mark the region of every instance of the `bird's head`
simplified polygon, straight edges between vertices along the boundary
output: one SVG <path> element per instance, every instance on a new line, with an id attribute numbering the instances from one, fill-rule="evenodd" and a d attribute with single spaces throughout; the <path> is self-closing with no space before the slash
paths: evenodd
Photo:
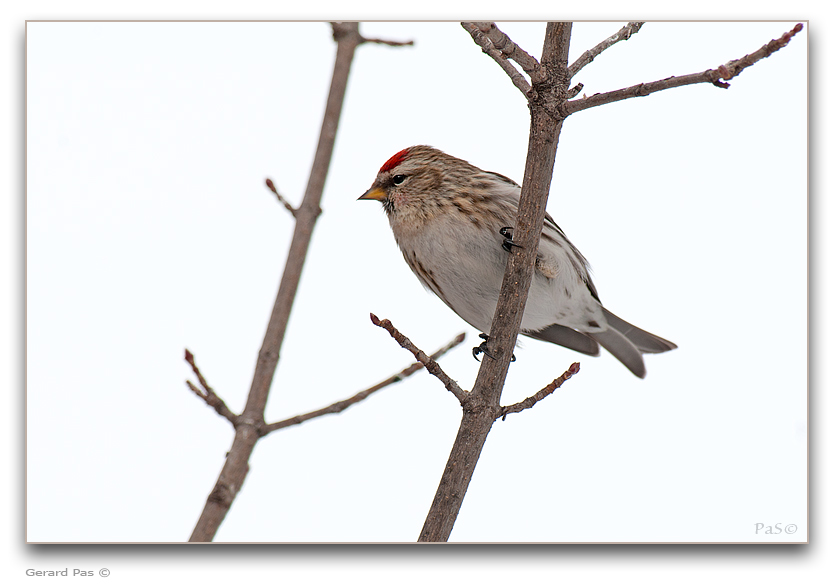
<path id="1" fill-rule="evenodd" d="M 449 172 L 454 170 L 455 163 L 466 163 L 429 146 L 419 145 L 404 149 L 396 153 L 383 164 L 370 188 L 358 200 L 375 200 L 381 203 L 389 217 L 399 214 L 414 214 L 421 215 L 431 211 L 437 204 L 438 200 L 444 197 L 444 185 L 447 181 Z"/>

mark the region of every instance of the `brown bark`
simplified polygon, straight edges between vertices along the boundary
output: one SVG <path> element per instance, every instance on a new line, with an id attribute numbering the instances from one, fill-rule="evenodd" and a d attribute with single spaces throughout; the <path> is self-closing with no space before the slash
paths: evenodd
<path id="1" fill-rule="evenodd" d="M 357 23 L 333 24 L 337 50 L 332 79 L 318 144 L 303 201 L 295 211 L 296 225 L 279 289 L 258 359 L 246 405 L 235 425 L 235 436 L 218 479 L 208 498 L 189 541 L 196 542 L 212 541 L 221 523 L 242 486 L 248 470 L 248 461 L 264 426 L 264 412 L 270 388 L 280 355 L 280 351 L 314 226 L 320 211 L 320 202 L 332 154 L 351 64 L 356 47 L 362 42 Z"/>
<path id="2" fill-rule="evenodd" d="M 574 364 L 564 375 L 527 400 L 501 409 L 500 397 L 519 330 L 531 281 L 562 122 L 570 114 L 598 105 L 692 83 L 710 82 L 719 87 L 729 87 L 726 81 L 736 76 L 745 68 L 781 49 L 803 28 L 801 24 L 749 55 L 703 73 L 663 80 L 590 97 L 569 101 L 582 90 L 581 84 L 569 91 L 570 78 L 606 49 L 618 42 L 630 38 L 643 24 L 631 23 L 583 55 L 568 69 L 567 61 L 571 30 L 571 23 L 548 23 L 541 62 L 537 63 L 491 23 L 461 23 L 477 44 L 497 62 L 528 99 L 531 115 L 528 151 L 517 222 L 513 232 L 513 242 L 521 245 L 510 253 L 488 343 L 492 359 L 484 358 L 473 389 L 462 402 L 463 414 L 460 428 L 433 502 L 419 538 L 423 542 L 435 542 L 448 540 L 487 436 L 495 419 L 530 407 L 548 395 L 565 380 L 578 371 L 578 364 Z M 518 62 L 530 77 L 529 85 L 509 60 Z"/>
<path id="3" fill-rule="evenodd" d="M 494 421 L 501 414 L 500 397 L 519 330 L 532 277 L 552 175 L 557 145 L 562 123 L 552 118 L 548 111 L 554 111 L 566 98 L 568 87 L 567 59 L 572 23 L 548 23 L 545 37 L 540 70 L 531 79 L 532 89 L 530 99 L 531 122 L 528 145 L 528 151 L 517 220 L 513 233 L 513 241 L 521 245 L 510 253 L 488 343 L 493 359 L 484 358 L 471 394 L 463 405 L 462 422 L 433 502 L 419 538 L 423 542 L 447 541 L 450 535 L 487 436 Z"/>
<path id="4" fill-rule="evenodd" d="M 790 30 L 784 33 L 780 38 L 772 40 L 757 50 L 739 59 L 732 60 L 713 69 L 691 74 L 671 77 L 664 79 L 581 98 L 576 99 L 560 104 L 559 112 L 561 116 L 566 117 L 576 112 L 630 98 L 647 96 L 653 93 L 682 86 L 703 83 L 711 83 L 717 87 L 726 89 L 730 87 L 728 81 L 736 77 L 747 68 L 785 47 L 797 33 L 803 30 L 803 25 L 799 23 Z M 580 62 L 576 62 L 571 68 L 572 75 L 575 66 L 579 71 Z"/>

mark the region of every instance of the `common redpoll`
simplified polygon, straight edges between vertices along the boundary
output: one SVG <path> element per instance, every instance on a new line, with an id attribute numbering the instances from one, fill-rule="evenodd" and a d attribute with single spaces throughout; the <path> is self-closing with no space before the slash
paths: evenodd
<path id="1" fill-rule="evenodd" d="M 380 201 L 387 215 L 396 241 L 407 263 L 421 282 L 470 325 L 487 334 L 490 329 L 506 265 L 506 253 L 512 247 L 511 226 L 515 224 L 521 187 L 513 181 L 499 174 L 482 170 L 466 162 L 428 146 L 414 146 L 400 151 L 383 164 L 371 187 L 359 199 Z M 601 344 L 639 378 L 646 374 L 642 353 L 662 353 L 676 348 L 675 344 L 629 324 L 603 307 L 589 273 L 587 261 L 548 214 L 545 219 L 536 260 L 535 270 L 520 330 L 527 336 L 557 344 L 585 354 L 597 356 Z"/>

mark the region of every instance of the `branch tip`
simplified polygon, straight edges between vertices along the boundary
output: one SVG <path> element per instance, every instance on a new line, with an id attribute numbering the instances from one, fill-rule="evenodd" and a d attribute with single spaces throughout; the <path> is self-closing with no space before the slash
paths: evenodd
<path id="1" fill-rule="evenodd" d="M 275 186 L 273 181 L 269 177 L 265 181 L 267 187 L 271 190 L 278 200 L 290 213 L 293 217 L 297 218 L 297 209 L 292 206 L 287 200 L 282 197 Z M 319 207 L 317 215 L 321 212 Z"/>
<path id="2" fill-rule="evenodd" d="M 305 422 L 311 419 L 325 415 L 339 413 L 368 397 L 383 388 L 401 381 L 424 368 L 423 363 L 415 362 L 396 374 L 369 388 L 359 392 L 350 398 L 332 404 L 324 408 L 281 421 L 268 424 L 262 427 L 258 432 L 262 437 L 274 431 Z M 463 341 L 463 335 L 460 335 L 431 355 L 431 359 L 438 359 Z"/>
<path id="3" fill-rule="evenodd" d="M 204 401 L 208 405 L 214 409 L 219 415 L 225 418 L 234 426 L 237 424 L 238 416 L 231 411 L 220 397 L 215 392 L 207 382 L 207 381 L 196 364 L 194 355 L 187 349 L 185 349 L 185 359 L 190 365 L 199 382 L 202 389 L 194 385 L 190 380 L 186 380 L 189 389 Z"/>
<path id="4" fill-rule="evenodd" d="M 509 61 L 511 59 L 520 65 L 531 78 L 537 74 L 540 68 L 538 61 L 519 47 L 491 22 L 461 22 L 461 26 L 469 33 L 475 43 L 502 68 L 514 84 L 525 96 L 529 100 L 532 89 L 530 84 L 524 77 Z"/>
<path id="5" fill-rule="evenodd" d="M 568 69 L 568 74 L 571 78 L 577 74 L 580 70 L 591 62 L 604 51 L 620 41 L 626 41 L 630 39 L 632 35 L 638 32 L 645 22 L 629 22 L 616 33 L 608 37 L 591 49 L 584 52 Z"/>
<path id="6" fill-rule="evenodd" d="M 700 72 L 681 76 L 674 76 L 664 79 L 607 92 L 565 102 L 559 109 L 561 116 L 566 117 L 574 113 L 605 104 L 630 98 L 646 96 L 656 92 L 683 86 L 701 83 L 710 83 L 717 87 L 725 89 L 731 87 L 726 81 L 736 77 L 746 69 L 761 60 L 768 57 L 786 46 L 799 31 L 804 29 L 800 22 L 790 30 L 779 37 L 770 41 L 755 51 L 741 58 L 729 61 L 715 68 Z"/>
<path id="7" fill-rule="evenodd" d="M 425 367 L 427 371 L 441 381 L 446 389 L 454 395 L 462 405 L 467 398 L 468 394 L 460 388 L 458 384 L 447 375 L 432 357 L 425 354 L 422 350 L 417 347 L 404 335 L 387 319 L 380 319 L 371 312 L 370 316 L 373 324 L 386 330 L 393 339 L 403 348 L 411 352 L 415 359 Z M 463 340 L 464 335 L 459 335 L 454 341 Z"/>
<path id="8" fill-rule="evenodd" d="M 321 203 L 325 179 L 333 158 L 333 151 L 353 57 L 360 38 L 358 22 L 333 24 L 333 35 L 337 43 L 336 52 L 321 128 L 305 192 L 297 214 L 290 204 L 282 201 L 297 221 L 272 312 L 269 318 L 246 402 L 240 420 L 225 407 L 221 400 L 214 406 L 221 415 L 225 414 L 235 427 L 235 439 L 213 489 L 207 498 L 205 505 L 189 540 L 193 542 L 207 542 L 212 540 L 243 484 L 249 469 L 249 461 L 259 435 L 250 431 L 253 427 L 260 430 L 268 397 L 279 359 L 291 311 Z"/>
<path id="9" fill-rule="evenodd" d="M 561 376 L 555 379 L 541 390 L 535 394 L 513 405 L 501 407 L 496 418 L 500 417 L 502 421 L 506 421 L 506 416 L 511 413 L 517 413 L 533 407 L 537 403 L 550 395 L 566 381 L 579 372 L 581 365 L 577 362 L 573 362 Z"/>

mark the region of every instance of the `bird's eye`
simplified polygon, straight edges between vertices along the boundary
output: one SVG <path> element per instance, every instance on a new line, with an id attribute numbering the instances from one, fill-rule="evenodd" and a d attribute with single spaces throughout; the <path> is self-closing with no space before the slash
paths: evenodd
<path id="1" fill-rule="evenodd" d="M 400 175 L 395 175 L 392 179 L 392 181 L 394 185 L 398 185 L 402 184 L 405 180 L 406 179 L 406 175 L 398 174 Z"/>

